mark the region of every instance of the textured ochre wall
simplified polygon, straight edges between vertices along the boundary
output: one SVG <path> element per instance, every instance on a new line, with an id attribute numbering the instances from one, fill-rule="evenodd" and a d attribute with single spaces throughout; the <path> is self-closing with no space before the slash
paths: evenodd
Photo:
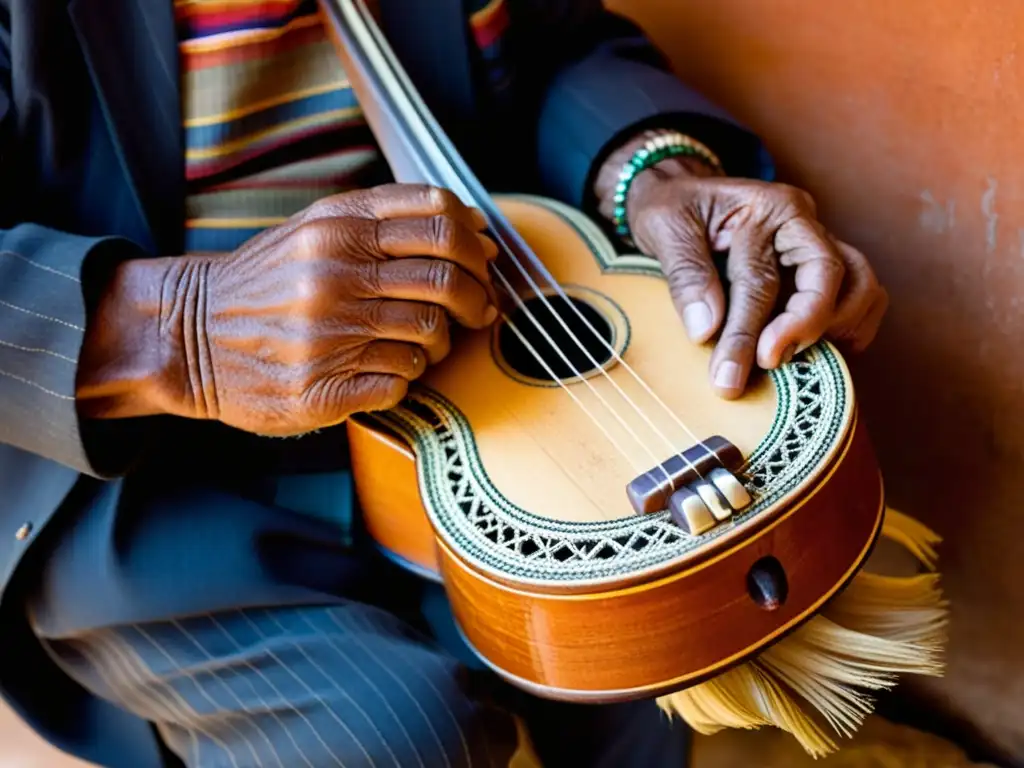
<path id="1" fill-rule="evenodd" d="M 828 224 L 873 257 L 893 297 L 893 308 L 876 348 L 854 366 L 857 382 L 886 473 L 892 501 L 929 520 L 947 537 L 944 568 L 955 609 L 950 677 L 930 693 L 938 705 L 973 722 L 985 736 L 1024 763 L 1024 317 L 1024 185 L 1021 169 L 1023 58 L 1017 55 L 1018 41 L 1024 40 L 1024 5 L 1017 0 L 850 0 L 840 3 L 803 0 L 612 0 L 614 6 L 636 17 L 671 54 L 680 72 L 763 134 L 787 178 L 811 189 Z M 36 763 L 12 751 L 23 742 L 0 709 L 0 765 L 63 767 L 44 750 Z"/>
<path id="2" fill-rule="evenodd" d="M 852 0 L 814 4 L 805 0 L 612 0 L 612 6 L 636 18 L 671 56 L 679 72 L 754 128 L 768 143 L 785 178 L 810 189 L 827 224 L 872 257 L 892 296 L 892 308 L 877 347 L 855 365 L 855 376 L 886 476 L 892 502 L 934 524 L 947 539 L 944 549 L 948 593 L 955 602 L 951 664 L 947 681 L 931 690 L 932 699 L 949 712 L 969 719 L 987 738 L 1024 764 L 1024 173 L 1022 90 L 1024 86 L 1024 5 L 1016 0 Z"/>

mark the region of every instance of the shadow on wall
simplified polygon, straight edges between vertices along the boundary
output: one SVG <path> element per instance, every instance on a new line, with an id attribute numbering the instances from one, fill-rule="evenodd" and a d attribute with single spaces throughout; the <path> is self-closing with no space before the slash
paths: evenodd
<path id="1" fill-rule="evenodd" d="M 856 383 L 885 473 L 891 503 L 928 522 L 945 536 L 942 567 L 953 610 L 950 665 L 946 680 L 923 689 L 932 705 L 969 723 L 977 738 L 1024 763 L 1024 685 L 1005 686 L 1005 681 L 1024 680 L 1024 598 L 1020 555 L 1024 529 L 1024 186 L 1019 146 L 1024 88 L 1024 59 L 1016 52 L 1024 33 L 1024 6 L 1011 0 L 976 3 L 947 0 L 853 0 L 843 4 L 747 0 L 609 0 L 611 6 L 638 20 L 672 57 L 680 75 L 729 109 L 763 137 L 778 160 L 781 178 L 806 188 L 816 197 L 822 218 L 836 234 L 864 251 L 876 266 L 893 304 L 876 347 L 853 364 Z"/>

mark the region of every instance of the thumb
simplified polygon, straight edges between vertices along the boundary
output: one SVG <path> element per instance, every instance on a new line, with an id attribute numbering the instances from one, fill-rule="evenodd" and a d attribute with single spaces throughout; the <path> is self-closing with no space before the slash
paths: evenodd
<path id="1" fill-rule="evenodd" d="M 703 343 L 712 338 L 719 329 L 725 317 L 725 301 L 723 287 L 712 257 L 705 224 L 697 214 L 678 211 L 647 223 L 645 242 L 638 242 L 642 249 L 658 258 L 669 285 L 670 293 L 690 339 L 696 343 Z"/>

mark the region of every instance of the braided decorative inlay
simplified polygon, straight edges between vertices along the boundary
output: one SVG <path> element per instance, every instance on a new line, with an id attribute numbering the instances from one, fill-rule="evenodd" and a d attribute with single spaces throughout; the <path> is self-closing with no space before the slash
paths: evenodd
<path id="1" fill-rule="evenodd" d="M 619 577 L 673 560 L 727 532 L 731 527 L 761 513 L 816 470 L 840 437 L 844 422 L 845 378 L 835 354 L 827 345 L 809 349 L 788 366 L 771 374 L 778 392 L 779 410 L 770 432 L 750 457 L 744 476 L 754 503 L 733 521 L 699 537 L 690 537 L 673 524 L 666 513 L 587 523 L 562 522 L 536 516 L 510 503 L 490 483 L 475 447 L 469 425 L 451 403 L 427 388 L 416 388 L 399 408 L 374 416 L 405 437 L 416 449 L 421 492 L 433 523 L 445 540 L 470 561 L 525 581 L 570 582 Z"/>
<path id="2" fill-rule="evenodd" d="M 690 537 L 671 522 L 667 512 L 588 523 L 556 521 L 534 515 L 512 504 L 491 484 L 477 452 L 469 425 L 455 407 L 439 394 L 422 386 L 413 387 L 401 406 L 372 416 L 403 436 L 416 451 L 421 495 L 436 531 L 466 560 L 522 581 L 575 582 L 612 579 L 670 562 L 728 532 L 732 527 L 762 513 L 820 469 L 842 434 L 849 415 L 844 368 L 830 344 L 820 344 L 805 351 L 788 365 L 770 373 L 777 392 L 778 409 L 771 429 L 749 458 L 743 474 L 754 503 L 730 521 L 698 537 Z M 638 254 L 620 254 L 593 221 L 573 208 L 545 198 L 518 196 L 513 197 L 549 208 L 577 230 L 604 272 L 661 275 L 657 260 Z"/>

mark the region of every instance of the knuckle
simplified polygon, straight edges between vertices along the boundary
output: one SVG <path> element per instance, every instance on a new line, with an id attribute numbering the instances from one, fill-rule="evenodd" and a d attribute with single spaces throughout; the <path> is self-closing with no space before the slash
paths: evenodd
<path id="1" fill-rule="evenodd" d="M 394 192 L 384 187 L 376 187 L 367 189 L 346 191 L 338 195 L 334 198 L 343 203 L 343 210 L 350 211 L 352 215 L 375 219 L 380 206 L 384 202 L 385 198 Z"/>
<path id="2" fill-rule="evenodd" d="M 375 193 L 371 190 L 354 190 L 342 192 L 319 199 L 305 210 L 314 218 L 321 217 L 336 216 L 340 214 L 365 212 L 368 202 Z"/>
<path id="3" fill-rule="evenodd" d="M 459 279 L 458 268 L 452 262 L 436 260 L 429 264 L 426 278 L 428 286 L 434 295 L 446 297 L 452 296 L 457 290 Z"/>
<path id="4" fill-rule="evenodd" d="M 351 357 L 351 365 L 354 370 L 359 371 L 366 371 L 380 354 L 379 350 L 375 348 L 377 346 L 367 341 L 363 341 L 352 350 Z"/>
<path id="5" fill-rule="evenodd" d="M 379 257 L 383 252 L 383 248 L 381 234 L 381 220 L 374 218 L 362 227 L 365 234 L 363 238 L 364 246 L 367 251 L 372 254 Z M 352 231 L 358 231 L 360 228 L 356 228 Z"/>
<path id="6" fill-rule="evenodd" d="M 804 211 L 814 211 L 816 207 L 814 199 L 806 190 L 787 184 L 777 184 L 775 187 L 776 193 L 784 204 L 789 208 Z"/>
<path id="7" fill-rule="evenodd" d="M 847 272 L 847 265 L 841 258 L 830 250 L 822 248 L 823 254 L 821 261 L 821 267 L 825 274 L 825 277 L 834 281 L 841 281 Z"/>
<path id="8" fill-rule="evenodd" d="M 310 313 L 316 301 L 320 285 L 320 280 L 316 269 L 303 264 L 303 267 L 296 270 L 292 280 L 293 290 L 298 303 L 298 316 L 303 317 Z"/>
<path id="9" fill-rule="evenodd" d="M 294 217 L 298 227 L 301 227 L 324 217 L 327 204 L 326 200 L 318 200 L 301 211 Z"/>
<path id="10" fill-rule="evenodd" d="M 299 260 L 285 268 L 283 275 L 286 286 L 286 299 L 291 307 L 289 321 L 298 324 L 297 328 L 306 335 L 331 312 L 330 292 L 331 276 L 331 269 L 323 260 L 313 257 Z"/>
<path id="11" fill-rule="evenodd" d="M 779 290 L 781 281 L 779 273 L 773 264 L 767 261 L 758 260 L 750 263 L 737 275 L 733 278 L 733 282 L 738 284 L 754 299 L 766 301 L 773 301 Z"/>
<path id="12" fill-rule="evenodd" d="M 434 216 L 429 220 L 430 234 L 431 240 L 442 253 L 449 253 L 455 250 L 458 239 L 458 226 L 455 220 L 450 216 L 441 214 Z"/>
<path id="13" fill-rule="evenodd" d="M 455 194 L 447 189 L 439 187 L 430 187 L 428 193 L 428 197 L 431 209 L 442 214 L 453 214 L 461 204 L 459 200 Z"/>
<path id="14" fill-rule="evenodd" d="M 342 193 L 348 196 L 346 208 L 355 214 L 367 218 L 377 218 L 382 208 L 387 202 L 400 194 L 400 189 L 395 184 L 385 184 L 363 190 L 358 190 Z"/>
<path id="15" fill-rule="evenodd" d="M 669 290 L 672 295 L 685 299 L 688 295 L 707 290 L 713 283 L 715 279 L 713 269 L 701 261 L 695 259 L 691 260 L 670 262 L 664 271 Z"/>
<path id="16" fill-rule="evenodd" d="M 325 197 L 317 200 L 305 209 L 306 220 L 313 220 L 334 213 L 340 206 L 344 205 L 346 199 L 343 195 Z"/>
<path id="17" fill-rule="evenodd" d="M 736 352 L 749 352 L 756 349 L 759 337 L 759 330 L 754 330 L 748 327 L 742 326 L 735 326 L 724 329 L 718 345 Z"/>
<path id="18" fill-rule="evenodd" d="M 445 312 L 440 307 L 433 305 L 426 305 L 415 317 L 415 331 L 420 338 L 429 341 L 437 341 L 443 338 L 447 330 Z"/>
<path id="19" fill-rule="evenodd" d="M 312 257 L 321 255 L 327 248 L 330 238 L 330 227 L 326 222 L 320 219 L 310 219 L 299 226 L 291 235 L 293 249 L 295 253 L 301 257 Z"/>
<path id="20" fill-rule="evenodd" d="M 350 399 L 351 379 L 334 375 L 308 381 L 297 394 L 296 410 L 301 411 L 303 420 L 308 421 L 311 429 L 319 428 L 330 422 L 337 411 L 339 403 L 343 403 Z"/>
<path id="21" fill-rule="evenodd" d="M 358 276 L 355 282 L 356 286 L 361 286 L 362 291 L 368 298 L 375 298 L 383 296 L 385 292 L 382 282 L 380 272 L 380 264 L 372 260 L 357 271 Z"/>
<path id="22" fill-rule="evenodd" d="M 361 303 L 359 310 L 359 322 L 362 326 L 366 335 L 375 337 L 379 335 L 385 324 L 385 302 L 381 299 L 372 299 Z"/>
<path id="23" fill-rule="evenodd" d="M 683 247 L 670 259 L 666 259 L 667 263 L 664 269 L 665 275 L 671 284 L 678 287 L 688 287 L 696 285 L 706 285 L 710 280 L 713 274 L 713 265 L 703 255 L 700 251 L 694 248 Z"/>

